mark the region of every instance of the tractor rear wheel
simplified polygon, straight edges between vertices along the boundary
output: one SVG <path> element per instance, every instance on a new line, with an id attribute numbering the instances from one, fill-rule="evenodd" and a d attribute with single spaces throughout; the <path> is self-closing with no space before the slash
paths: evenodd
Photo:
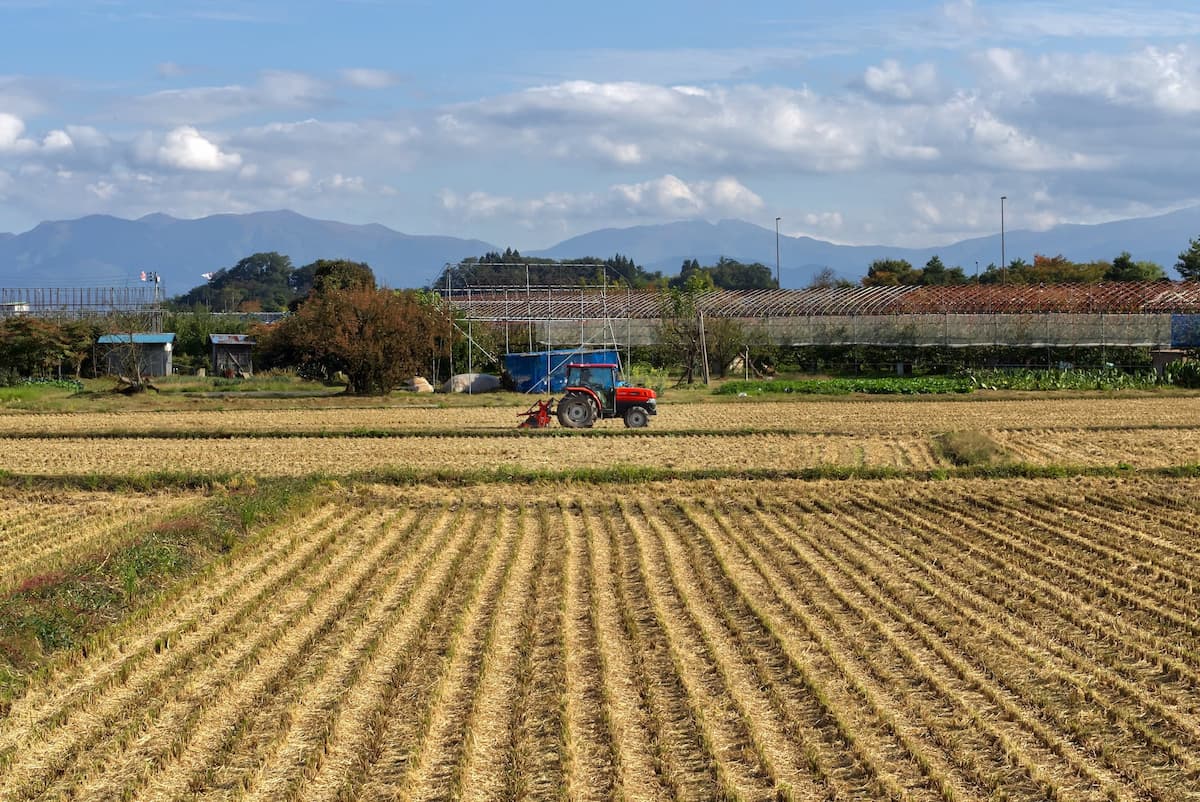
<path id="1" fill-rule="evenodd" d="M 649 421 L 649 416 L 647 410 L 640 406 L 632 406 L 626 412 L 624 416 L 624 423 L 627 428 L 641 428 L 647 426 Z"/>
<path id="2" fill-rule="evenodd" d="M 594 406 L 590 399 L 582 395 L 568 395 L 559 402 L 557 408 L 557 416 L 561 425 L 568 428 L 587 428 L 593 424 L 595 416 Z"/>

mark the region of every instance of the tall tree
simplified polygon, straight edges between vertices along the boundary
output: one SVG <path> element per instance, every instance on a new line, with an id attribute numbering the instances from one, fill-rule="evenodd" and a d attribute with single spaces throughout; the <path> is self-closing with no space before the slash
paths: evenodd
<path id="1" fill-rule="evenodd" d="M 1200 280 L 1200 236 L 1190 240 L 1190 245 L 1188 249 L 1180 253 L 1175 268 L 1184 280 L 1191 281 Z"/>
<path id="2" fill-rule="evenodd" d="M 1153 281 L 1165 278 L 1165 273 L 1160 266 L 1152 262 L 1144 261 L 1134 261 L 1129 251 L 1124 251 L 1113 260 L 1111 265 L 1104 275 L 1102 280 L 1118 282 Z"/>
<path id="3" fill-rule="evenodd" d="M 275 252 L 261 252 L 244 258 L 231 267 L 218 270 L 213 274 L 206 284 L 198 286 L 176 299 L 176 304 L 185 307 L 200 305 L 219 311 L 242 311 L 245 304 L 257 304 L 261 309 L 269 311 L 283 311 L 294 296 L 290 283 L 294 271 L 289 257 Z"/>
<path id="4" fill-rule="evenodd" d="M 296 311 L 274 326 L 259 329 L 264 354 L 268 354 L 278 363 L 291 364 L 328 377 L 340 372 L 347 377 L 347 393 L 359 395 L 385 395 L 424 367 L 445 332 L 448 321 L 443 310 L 422 303 L 416 292 L 400 292 L 359 285 L 313 293 Z"/>
<path id="5" fill-rule="evenodd" d="M 854 286 L 853 282 L 839 277 L 829 266 L 821 269 L 818 273 L 814 275 L 812 281 L 808 284 L 807 289 L 826 289 L 850 287 Z"/>
<path id="6" fill-rule="evenodd" d="M 957 266 L 952 268 L 947 268 L 938 255 L 933 255 L 920 272 L 919 283 L 923 285 L 954 285 L 967 283 L 968 280 L 962 268 Z"/>
<path id="7" fill-rule="evenodd" d="M 664 363 L 683 368 L 679 385 L 693 383 L 701 355 L 698 301 L 700 295 L 711 289 L 711 278 L 702 270 L 693 273 L 683 285 L 670 287 L 662 293 L 660 301 L 660 318 L 658 330 L 658 340 Z"/>
<path id="8" fill-rule="evenodd" d="M 868 268 L 868 272 L 861 282 L 863 286 L 884 286 L 915 285 L 920 283 L 921 272 L 914 269 L 908 261 L 901 259 L 877 259 L 872 262 Z"/>

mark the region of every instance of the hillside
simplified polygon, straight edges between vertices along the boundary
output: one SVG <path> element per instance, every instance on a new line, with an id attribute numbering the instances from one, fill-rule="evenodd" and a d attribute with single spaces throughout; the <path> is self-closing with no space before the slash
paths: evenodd
<path id="1" fill-rule="evenodd" d="M 286 210 L 182 220 L 158 213 L 135 220 L 96 215 L 69 221 L 45 222 L 22 234 L 0 234 L 0 286 L 77 286 L 132 283 L 143 270 L 160 272 L 168 294 L 179 294 L 203 282 L 201 274 L 227 267 L 255 252 L 276 251 L 288 255 L 296 267 L 324 257 L 369 262 L 381 282 L 393 287 L 415 287 L 430 284 L 445 265 L 497 249 L 483 240 L 404 234 L 378 224 L 358 225 L 309 218 Z M 576 236 L 541 251 L 522 251 L 528 257 L 568 258 L 627 256 L 647 269 L 675 275 L 686 258 L 713 265 L 721 256 L 775 267 L 775 230 L 739 220 L 692 221 L 603 229 Z M 1089 225 L 1063 225 L 1044 231 L 1014 230 L 1006 233 L 1006 257 L 1032 261 L 1034 254 L 1061 254 L 1074 261 L 1110 260 L 1126 249 L 1136 259 L 1158 262 L 1171 276 L 1177 256 L 1200 231 L 1200 205 L 1160 216 Z M 938 247 L 910 248 L 882 245 L 860 246 L 840 245 L 807 237 L 780 237 L 783 287 L 803 287 L 826 266 L 842 277 L 857 281 L 875 258 L 900 258 L 920 267 L 935 254 L 948 266 L 962 266 L 968 275 L 1000 260 L 999 233 Z"/>

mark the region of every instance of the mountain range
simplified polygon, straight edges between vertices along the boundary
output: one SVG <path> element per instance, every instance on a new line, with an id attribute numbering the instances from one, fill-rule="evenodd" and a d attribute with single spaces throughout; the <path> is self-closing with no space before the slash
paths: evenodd
<path id="1" fill-rule="evenodd" d="M 67 221 L 45 222 L 22 234 L 0 233 L 0 287 L 124 286 L 138 280 L 141 270 L 158 272 L 169 295 L 182 293 L 204 281 L 202 275 L 230 265 L 251 254 L 269 250 L 287 254 L 297 267 L 321 258 L 345 258 L 369 263 L 382 283 L 395 287 L 420 287 L 434 280 L 444 265 L 505 247 L 475 239 L 405 234 L 378 224 L 358 225 L 309 218 L 287 210 L 234 215 L 226 214 L 188 220 L 155 213 L 132 221 L 100 214 Z M 775 230 L 738 220 L 707 221 L 691 220 L 665 224 L 603 229 L 576 236 L 547 249 L 523 252 L 525 256 L 558 258 L 607 257 L 620 253 L 651 270 L 674 274 L 686 258 L 713 265 L 721 256 L 775 266 L 776 246 Z M 1032 262 L 1034 254 L 1063 255 L 1075 262 L 1110 260 L 1122 252 L 1162 265 L 1171 276 L 1178 256 L 1200 232 L 1200 205 L 1162 215 L 1091 225 L 1062 225 L 1043 231 L 1017 230 L 1005 232 L 1005 256 Z M 1000 260 L 1001 238 L 999 233 L 936 247 L 916 248 L 841 245 L 806 237 L 779 237 L 783 287 L 802 288 L 822 269 L 829 268 L 842 278 L 858 281 L 875 258 L 905 259 L 918 268 L 936 254 L 948 266 L 962 266 L 968 275 Z"/>

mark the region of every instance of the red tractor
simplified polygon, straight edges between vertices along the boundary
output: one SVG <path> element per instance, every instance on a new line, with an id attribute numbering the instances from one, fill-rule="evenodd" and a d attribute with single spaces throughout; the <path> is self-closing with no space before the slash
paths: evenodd
<path id="1" fill-rule="evenodd" d="M 570 428 L 590 428 L 597 419 L 623 418 L 626 428 L 642 428 L 648 424 L 650 415 L 657 415 L 656 393 L 649 388 L 627 386 L 620 380 L 617 365 L 609 363 L 572 363 L 567 366 L 567 378 L 565 394 L 557 404 L 557 417 L 561 425 Z"/>
<path id="2" fill-rule="evenodd" d="M 567 377 L 565 395 L 557 402 L 552 398 L 535 402 L 528 410 L 521 414 L 520 428 L 544 428 L 549 426 L 552 416 L 556 415 L 561 425 L 570 428 L 590 428 L 597 419 L 622 418 L 627 428 L 642 428 L 648 424 L 650 415 L 657 415 L 656 393 L 649 388 L 625 386 L 619 377 L 619 366 L 611 363 L 572 363 L 567 365 Z"/>

